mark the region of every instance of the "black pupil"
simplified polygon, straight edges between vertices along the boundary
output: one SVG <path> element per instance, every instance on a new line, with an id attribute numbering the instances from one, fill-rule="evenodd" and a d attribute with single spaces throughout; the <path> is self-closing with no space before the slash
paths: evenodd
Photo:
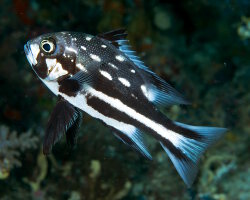
<path id="1" fill-rule="evenodd" d="M 51 50 L 51 46 L 47 43 L 46 43 L 42 45 L 44 46 L 43 47 L 45 51 L 49 52 Z"/>

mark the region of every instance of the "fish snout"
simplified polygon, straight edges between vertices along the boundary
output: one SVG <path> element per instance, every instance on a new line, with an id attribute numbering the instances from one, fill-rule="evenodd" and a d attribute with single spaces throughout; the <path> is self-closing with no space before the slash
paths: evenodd
<path id="1" fill-rule="evenodd" d="M 40 54 L 40 49 L 39 45 L 35 43 L 33 44 L 28 41 L 24 46 L 24 50 L 27 58 L 29 62 L 32 67 L 36 65 L 37 63 L 37 59 L 39 52 Z"/>

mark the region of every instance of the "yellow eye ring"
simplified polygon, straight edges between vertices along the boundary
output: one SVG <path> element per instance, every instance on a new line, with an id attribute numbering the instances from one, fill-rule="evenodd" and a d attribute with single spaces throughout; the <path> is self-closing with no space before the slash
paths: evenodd
<path id="1" fill-rule="evenodd" d="M 54 53 L 55 49 L 55 42 L 49 39 L 45 39 L 41 41 L 40 46 L 44 53 L 49 54 L 50 54 Z"/>

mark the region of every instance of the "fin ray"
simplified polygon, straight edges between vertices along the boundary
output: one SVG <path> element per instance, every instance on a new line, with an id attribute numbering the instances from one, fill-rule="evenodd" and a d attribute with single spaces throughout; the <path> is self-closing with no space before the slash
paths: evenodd
<path id="1" fill-rule="evenodd" d="M 151 99 L 148 99 L 156 105 L 161 106 L 168 106 L 176 104 L 190 104 L 190 102 L 180 93 L 175 89 L 168 83 L 164 80 L 158 76 L 153 72 L 144 72 L 145 80 L 145 86 L 147 87 L 148 93 L 150 93 L 152 97 Z"/>
<path id="2" fill-rule="evenodd" d="M 228 129 L 223 128 L 213 127 L 208 127 L 194 126 L 183 124 L 184 123 L 175 122 L 176 125 L 187 130 L 192 131 L 194 135 L 195 133 L 201 137 L 196 137 L 196 139 L 188 138 L 182 135 L 177 133 L 177 135 L 172 138 L 179 141 L 174 147 L 174 152 L 169 145 L 169 141 L 167 142 L 163 140 L 159 142 L 163 148 L 170 158 L 176 169 L 181 177 L 189 188 L 192 184 L 198 171 L 198 166 L 199 160 L 201 156 L 207 148 L 219 139 Z"/>
<path id="3" fill-rule="evenodd" d="M 76 134 L 78 129 L 73 128 L 76 124 L 75 123 L 79 117 L 78 109 L 77 111 L 74 106 L 73 106 L 65 100 L 64 99 L 60 99 L 52 112 L 46 128 L 45 136 L 43 144 L 43 152 L 45 155 L 49 154 L 53 146 L 54 145 L 58 142 L 65 133 L 68 135 L 67 138 L 70 141 L 66 141 L 72 144 L 73 144 L 76 138 Z M 68 134 L 72 133 L 75 135 L 70 135 Z M 68 129 L 70 131 L 67 133 Z"/>
<path id="4" fill-rule="evenodd" d="M 114 45 L 128 57 L 138 68 L 143 70 L 146 77 L 145 80 L 150 84 L 147 84 L 148 89 L 149 89 L 151 94 L 153 94 L 155 98 L 152 102 L 157 105 L 162 106 L 167 106 L 175 104 L 189 104 L 189 102 L 176 90 L 169 84 L 164 80 L 159 77 L 147 67 L 145 66 L 144 62 L 139 59 L 141 58 L 135 54 L 137 53 L 131 49 L 133 48 L 129 45 L 129 41 L 126 38 L 127 34 L 125 29 L 118 29 L 113 31 L 112 31 L 99 35 L 98 36 L 109 41 Z"/>
<path id="5" fill-rule="evenodd" d="M 66 140 L 69 147 L 72 148 L 76 145 L 78 133 L 81 123 L 82 119 L 82 114 L 80 110 L 81 109 L 79 109 L 75 107 L 74 106 L 75 110 L 75 116 L 72 120 L 72 121 L 67 129 L 66 134 Z"/>
<path id="6" fill-rule="evenodd" d="M 152 160 L 152 157 L 143 141 L 143 137 L 141 132 L 137 129 L 136 130 L 134 133 L 130 134 L 115 131 L 114 134 L 114 135 L 124 143 L 129 146 L 133 149 L 140 153 L 145 157 L 150 160 Z"/>

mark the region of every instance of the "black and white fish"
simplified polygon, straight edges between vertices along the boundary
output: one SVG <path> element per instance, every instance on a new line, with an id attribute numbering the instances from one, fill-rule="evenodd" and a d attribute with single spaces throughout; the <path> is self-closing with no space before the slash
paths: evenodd
<path id="1" fill-rule="evenodd" d="M 150 159 L 152 158 L 143 141 L 142 132 L 145 132 L 157 139 L 172 161 L 181 177 L 188 186 L 191 186 L 197 173 L 197 165 L 198 161 L 205 149 L 209 146 L 226 132 L 225 128 L 193 126 L 170 120 L 156 108 L 160 106 L 166 106 L 176 104 L 188 104 L 181 94 L 172 87 L 148 68 L 143 63 L 131 48 L 126 38 L 127 34 L 123 28 L 95 36 L 87 34 L 72 32 L 62 32 L 45 34 L 29 41 L 24 47 L 27 58 L 34 71 L 41 80 L 59 99 L 50 117 L 46 131 L 44 143 L 44 153 L 48 154 L 55 143 L 60 139 L 63 134 L 66 134 L 67 142 L 72 146 L 76 143 L 77 131 L 81 121 L 81 110 L 98 119 L 113 130 L 115 135 L 125 143 L 140 152 L 146 157 Z"/>

